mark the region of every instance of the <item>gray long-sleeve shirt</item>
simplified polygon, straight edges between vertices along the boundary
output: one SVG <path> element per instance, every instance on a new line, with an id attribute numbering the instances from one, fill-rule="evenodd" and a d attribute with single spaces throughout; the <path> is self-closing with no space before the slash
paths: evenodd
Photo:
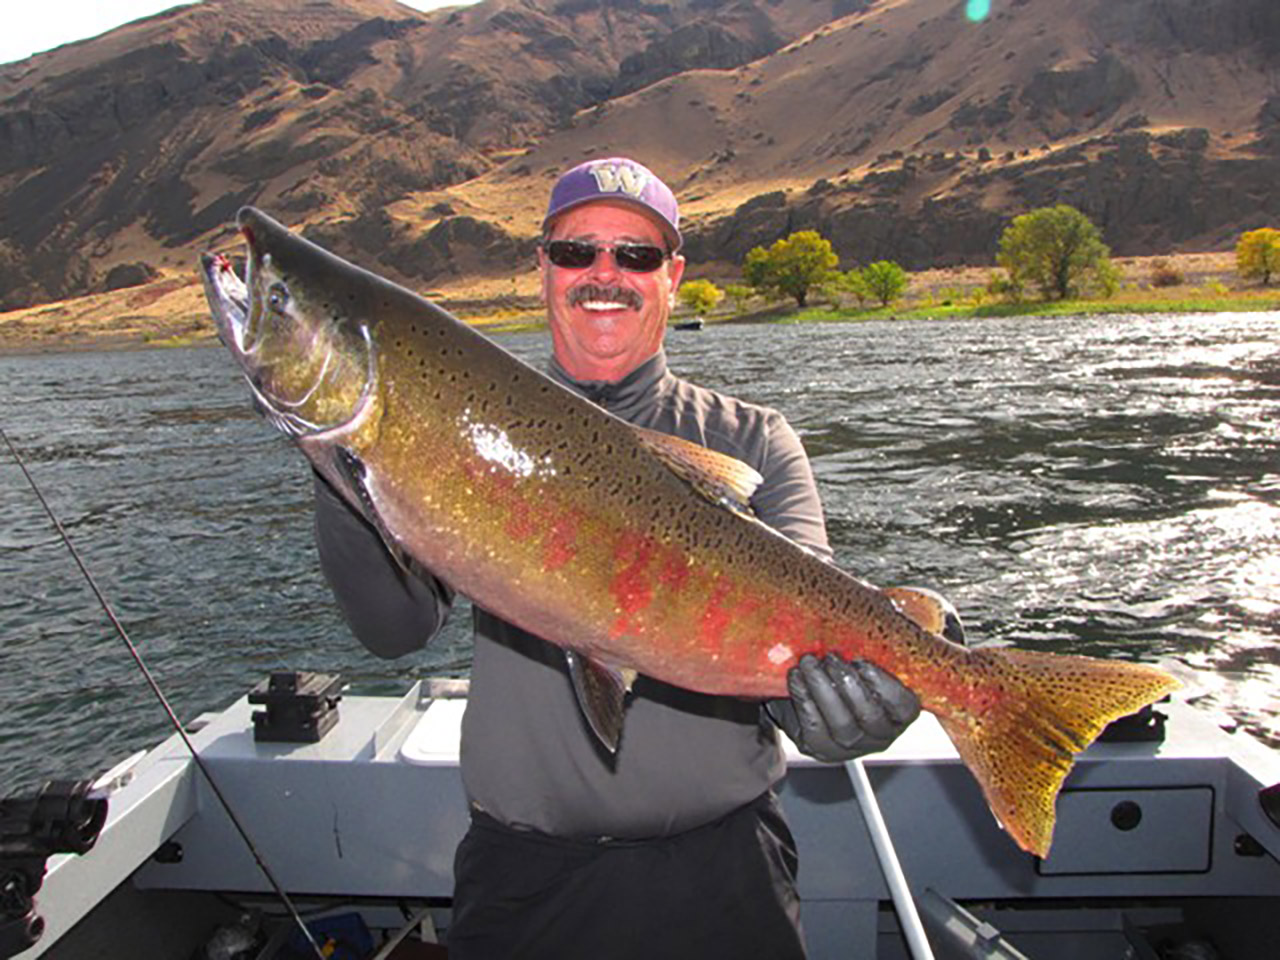
<path id="1" fill-rule="evenodd" d="M 695 693 L 644 677 L 639 678 L 627 705 L 621 749 L 613 758 L 596 742 L 576 702 L 561 649 L 476 607 L 471 691 L 462 731 L 462 775 L 471 802 L 503 822 L 565 836 L 639 838 L 667 835 L 703 824 L 757 797 L 783 775 L 784 765 L 774 728 L 757 702 Z M 810 467 L 799 438 L 779 413 L 689 383 L 670 374 L 661 352 L 616 384 L 573 381 L 553 360 L 551 376 L 628 422 L 688 439 L 751 464 L 764 478 L 751 503 L 759 519 L 822 556 L 830 557 L 821 507 Z M 355 635 L 372 651 L 387 658 L 421 648 L 445 621 L 453 593 L 429 574 L 405 575 L 386 552 L 376 532 L 321 482 L 317 480 L 317 538 L 322 568 Z"/>

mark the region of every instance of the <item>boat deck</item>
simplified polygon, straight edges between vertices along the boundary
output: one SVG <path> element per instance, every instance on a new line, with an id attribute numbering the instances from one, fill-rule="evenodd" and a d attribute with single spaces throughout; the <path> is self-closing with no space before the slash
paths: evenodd
<path id="1" fill-rule="evenodd" d="M 1224 733 L 1210 717 L 1178 702 L 1159 706 L 1169 719 L 1163 743 L 1097 743 L 1081 757 L 1058 802 L 1059 819 L 1052 854 L 1043 862 L 1020 851 L 999 828 L 936 721 L 925 714 L 893 747 L 865 764 L 908 883 L 923 905 L 937 956 L 1015 956 L 1019 953 L 955 952 L 976 934 L 938 931 L 964 926 L 966 914 L 994 925 L 1020 953 L 1035 960 L 1148 956 L 1162 940 L 1209 938 L 1223 959 L 1273 956 L 1280 934 L 1280 829 L 1259 803 L 1260 790 L 1280 782 L 1280 757 L 1249 737 Z M 431 696 L 432 690 L 417 685 L 403 697 L 345 697 L 336 726 L 317 744 L 256 744 L 248 699 L 203 719 L 192 740 L 281 884 L 309 911 L 360 908 L 373 927 L 395 928 L 413 908 L 427 906 L 436 928 L 447 928 L 453 851 L 468 822 L 458 765 L 458 733 L 465 700 Z M 110 815 L 92 852 L 53 857 L 36 905 L 46 924 L 42 939 L 20 957 L 155 956 L 158 942 L 185 960 L 215 926 L 254 904 L 280 915 L 266 880 L 176 736 L 111 772 Z M 806 935 L 814 960 L 850 956 L 892 959 L 910 956 L 847 771 L 793 754 L 781 795 L 797 840 Z M 152 946 L 136 953 L 136 938 Z"/>

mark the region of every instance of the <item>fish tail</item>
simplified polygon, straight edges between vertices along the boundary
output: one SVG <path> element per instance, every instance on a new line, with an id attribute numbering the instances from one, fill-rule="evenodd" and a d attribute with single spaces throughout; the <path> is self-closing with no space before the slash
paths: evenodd
<path id="1" fill-rule="evenodd" d="M 1054 827 L 1056 797 L 1077 753 L 1085 749 L 1111 721 L 1139 710 L 1181 685 L 1174 677 L 1151 665 L 1005 648 L 983 648 L 967 651 L 963 692 L 924 705 L 936 715 L 962 759 L 978 781 L 992 812 L 1022 849 L 1042 857 L 1048 855 Z"/>

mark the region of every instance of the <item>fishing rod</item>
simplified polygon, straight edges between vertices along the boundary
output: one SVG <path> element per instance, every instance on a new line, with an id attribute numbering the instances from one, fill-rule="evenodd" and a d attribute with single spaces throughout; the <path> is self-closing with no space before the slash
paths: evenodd
<path id="1" fill-rule="evenodd" d="M 118 635 L 146 681 L 234 828 L 238 832 L 259 868 L 312 948 L 318 960 L 326 960 L 326 955 L 306 925 L 292 900 L 274 875 L 218 785 L 204 761 L 194 746 L 165 695 L 86 565 L 28 469 L 25 462 L 5 431 L 0 426 L 0 435 L 47 515 Z"/>

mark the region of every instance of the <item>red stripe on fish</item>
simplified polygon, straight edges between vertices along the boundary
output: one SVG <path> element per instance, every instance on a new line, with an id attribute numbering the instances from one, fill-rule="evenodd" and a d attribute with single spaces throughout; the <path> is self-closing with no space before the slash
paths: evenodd
<path id="1" fill-rule="evenodd" d="M 543 546 L 543 569 L 547 572 L 552 572 L 563 567 L 574 559 L 578 553 L 577 541 L 580 519 L 576 513 L 571 512 L 562 515 L 556 519 L 546 537 Z"/>
<path id="2" fill-rule="evenodd" d="M 716 579 L 712 587 L 700 619 L 697 638 L 702 650 L 714 660 L 718 659 L 723 646 L 725 634 L 733 618 L 733 611 L 723 604 L 732 587 L 723 579 Z"/>
<path id="3" fill-rule="evenodd" d="M 615 637 L 631 632 L 637 623 L 637 614 L 647 608 L 652 601 L 654 593 L 653 579 L 648 569 L 656 550 L 656 544 L 652 538 L 627 531 L 621 535 L 614 550 L 616 572 L 609 587 L 619 613 L 610 632 Z"/>

